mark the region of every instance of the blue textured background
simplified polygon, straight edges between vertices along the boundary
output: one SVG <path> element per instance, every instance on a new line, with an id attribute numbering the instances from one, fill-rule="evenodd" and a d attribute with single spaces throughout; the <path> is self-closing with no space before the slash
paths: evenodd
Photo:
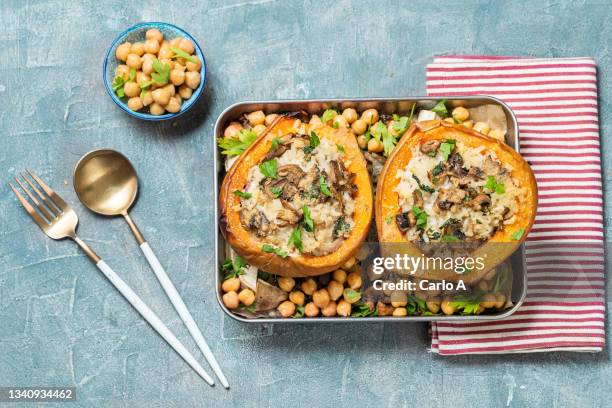
<path id="1" fill-rule="evenodd" d="M 612 8 L 611 1 L 403 1 L 209 1 L 187 0 L 179 2 L 1 0 L 0 13 L 0 177 L 5 182 L 26 166 L 36 170 L 73 204 L 81 218 L 80 234 L 141 294 L 195 354 L 196 347 L 164 295 L 123 221 L 94 216 L 79 205 L 71 186 L 74 162 L 89 149 L 108 147 L 123 151 L 134 163 L 141 177 L 141 194 L 132 214 L 178 286 L 233 385 L 231 391 L 206 386 L 140 318 L 71 242 L 55 242 L 43 236 L 27 217 L 5 185 L 0 196 L 0 385 L 40 385 L 77 386 L 79 407 L 299 406 L 482 407 L 596 407 L 610 405 L 612 367 L 607 353 L 587 355 L 565 353 L 447 358 L 427 354 L 426 324 L 352 324 L 332 326 L 246 326 L 223 315 L 214 298 L 212 161 L 213 151 L 212 126 L 219 112 L 230 103 L 247 99 L 395 96 L 424 94 L 424 66 L 434 54 L 447 53 L 595 57 L 599 66 L 600 113 L 605 185 L 610 185 L 611 72 Z M 199 106 L 175 123 L 151 124 L 131 119 L 114 105 L 101 86 L 101 58 L 116 35 L 134 22 L 164 20 L 183 27 L 198 39 L 207 57 L 209 73 L 207 88 Z"/>

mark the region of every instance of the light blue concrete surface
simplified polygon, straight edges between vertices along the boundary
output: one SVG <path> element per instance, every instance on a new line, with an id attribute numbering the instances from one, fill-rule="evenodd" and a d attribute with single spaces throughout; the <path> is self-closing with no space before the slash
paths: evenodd
<path id="1" fill-rule="evenodd" d="M 434 54 L 455 53 L 541 56 L 594 56 L 599 66 L 600 116 L 607 203 L 606 220 L 610 217 L 612 94 L 611 63 L 612 5 L 611 1 L 334 1 L 232 0 L 163 2 L 2 0 L 0 6 L 0 178 L 4 183 L 26 166 L 36 170 L 75 206 L 81 220 L 80 234 L 139 292 L 193 352 L 197 349 L 160 288 L 123 221 L 94 216 L 79 205 L 70 183 L 74 162 L 89 149 L 107 147 L 120 150 L 133 161 L 141 177 L 141 195 L 132 213 L 177 285 L 230 379 L 231 391 L 206 386 L 139 317 L 71 242 L 54 242 L 42 235 L 4 186 L 0 198 L 0 386 L 52 385 L 77 387 L 79 407 L 311 406 L 452 407 L 602 407 L 611 405 L 612 365 L 606 352 L 594 355 L 565 353 L 447 358 L 427 354 L 426 324 L 354 324 L 331 326 L 246 326 L 223 315 L 214 298 L 212 161 L 213 151 L 212 125 L 224 106 L 246 99 L 395 96 L 424 94 L 424 66 Z M 159 124 L 138 122 L 116 108 L 101 83 L 101 59 L 114 36 L 133 23 L 148 20 L 168 21 L 186 29 L 199 40 L 206 54 L 209 72 L 207 88 L 199 106 L 176 122 Z"/>

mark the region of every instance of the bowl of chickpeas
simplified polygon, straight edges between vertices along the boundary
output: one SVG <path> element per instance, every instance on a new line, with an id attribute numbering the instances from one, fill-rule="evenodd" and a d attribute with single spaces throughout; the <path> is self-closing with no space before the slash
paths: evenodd
<path id="1" fill-rule="evenodd" d="M 113 42 L 106 55 L 103 68 L 103 78 L 106 90 L 117 106 L 130 115 L 143 120 L 158 121 L 176 118 L 193 107 L 203 92 L 206 76 L 205 60 L 201 48 L 192 36 L 180 28 L 170 24 L 161 22 L 146 22 L 134 25 L 123 32 Z"/>

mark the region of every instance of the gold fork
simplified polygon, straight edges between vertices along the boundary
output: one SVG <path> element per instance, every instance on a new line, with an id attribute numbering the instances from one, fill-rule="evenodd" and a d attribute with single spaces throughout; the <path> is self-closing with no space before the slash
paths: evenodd
<path id="1" fill-rule="evenodd" d="M 26 170 L 28 174 L 22 173 L 23 183 L 17 176 L 15 180 L 30 200 L 26 199 L 13 184 L 9 183 L 10 187 L 33 220 L 50 238 L 57 240 L 68 238 L 76 242 L 79 246 L 104 275 L 143 317 L 194 370 L 210 385 L 214 385 L 213 379 L 208 375 L 191 354 L 159 318 L 121 278 L 82 240 L 76 234 L 76 229 L 78 222 L 78 218 L 74 210 L 57 194 L 33 172 Z M 27 188 L 26 184 L 30 187 L 34 194 Z"/>

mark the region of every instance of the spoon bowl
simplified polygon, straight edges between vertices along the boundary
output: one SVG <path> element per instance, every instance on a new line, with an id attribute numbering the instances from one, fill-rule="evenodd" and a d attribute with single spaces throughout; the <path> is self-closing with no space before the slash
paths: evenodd
<path id="1" fill-rule="evenodd" d="M 108 149 L 90 151 L 78 161 L 74 173 L 74 188 L 79 199 L 87 208 L 96 213 L 109 216 L 116 215 L 125 215 L 133 203 L 138 193 L 138 180 L 135 169 L 127 158 L 119 152 Z"/>

